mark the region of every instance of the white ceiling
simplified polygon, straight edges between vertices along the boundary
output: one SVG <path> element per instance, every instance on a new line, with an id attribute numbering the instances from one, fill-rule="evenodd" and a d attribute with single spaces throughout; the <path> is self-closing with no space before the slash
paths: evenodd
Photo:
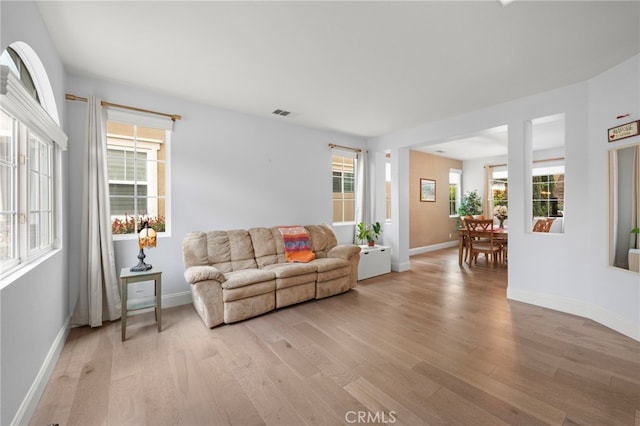
<path id="1" fill-rule="evenodd" d="M 73 73 L 127 84 L 214 106 L 368 138 L 588 79 L 640 52 L 640 1 L 516 1 L 504 7 L 497 1 L 471 1 L 373 1 L 329 2 L 325 1 L 245 2 L 198 1 L 192 2 L 147 1 L 136 2 L 116 1 L 38 1 L 40 12 L 67 69 Z M 277 108 L 293 112 L 288 118 L 270 114 Z"/>
<path id="2" fill-rule="evenodd" d="M 413 149 L 435 155 L 464 161 L 473 159 L 504 156 L 508 154 L 508 127 L 506 125 L 482 131 L 472 135 L 460 137 L 455 139 L 422 147 L 417 147 Z M 565 147 L 565 128 L 564 113 L 551 116 L 538 118 L 532 121 L 532 152 L 561 148 Z"/>

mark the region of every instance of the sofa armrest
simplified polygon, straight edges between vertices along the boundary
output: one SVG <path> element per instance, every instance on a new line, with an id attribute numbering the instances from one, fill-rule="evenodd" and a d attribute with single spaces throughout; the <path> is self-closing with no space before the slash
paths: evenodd
<path id="1" fill-rule="evenodd" d="M 186 269 L 184 273 L 184 276 L 187 282 L 194 284 L 201 281 L 210 280 L 215 280 L 223 284 L 226 280 L 224 274 L 214 267 L 210 266 L 193 266 Z"/>
<path id="2" fill-rule="evenodd" d="M 340 258 L 346 260 L 350 260 L 353 255 L 360 253 L 361 249 L 359 245 L 338 245 L 331 249 L 327 253 L 327 257 L 334 258 Z"/>

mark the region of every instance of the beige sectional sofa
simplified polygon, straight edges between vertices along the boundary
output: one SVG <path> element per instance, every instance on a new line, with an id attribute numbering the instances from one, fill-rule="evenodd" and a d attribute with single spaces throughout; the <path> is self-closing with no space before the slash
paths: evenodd
<path id="1" fill-rule="evenodd" d="M 278 227 L 223 231 L 193 232 L 186 235 L 183 241 L 183 260 L 185 267 L 185 279 L 190 283 L 194 307 L 207 326 L 211 328 L 223 323 L 231 323 L 253 317 L 278 308 L 313 299 L 318 299 L 345 292 L 356 286 L 360 247 L 356 245 L 338 245 L 334 230 L 328 225 L 306 225 L 315 259 L 307 263 L 291 263 L 286 260 L 282 236 Z"/>

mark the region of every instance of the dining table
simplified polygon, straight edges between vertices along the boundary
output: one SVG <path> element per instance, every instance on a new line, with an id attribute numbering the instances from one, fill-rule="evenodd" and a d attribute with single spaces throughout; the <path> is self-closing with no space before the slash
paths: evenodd
<path id="1" fill-rule="evenodd" d="M 468 235 L 468 230 L 464 228 L 458 228 L 458 238 L 459 242 L 458 246 L 459 256 L 459 265 L 462 265 L 464 252 L 464 249 L 467 243 L 466 238 Z M 494 228 L 487 232 L 491 232 L 494 234 L 494 238 L 507 242 L 508 238 L 508 231 L 506 227 L 504 228 Z"/>

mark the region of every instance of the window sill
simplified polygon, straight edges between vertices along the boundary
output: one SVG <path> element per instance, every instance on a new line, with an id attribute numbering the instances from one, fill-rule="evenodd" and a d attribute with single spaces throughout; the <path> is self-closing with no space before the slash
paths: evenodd
<path id="1" fill-rule="evenodd" d="M 335 227 L 348 226 L 352 226 L 356 225 L 356 222 L 354 221 L 350 221 L 352 222 L 343 222 L 333 223 L 332 226 Z"/>
<path id="2" fill-rule="evenodd" d="M 112 234 L 112 238 L 114 242 L 121 241 L 133 240 L 137 240 L 138 238 L 137 234 Z M 159 238 L 164 238 L 171 237 L 171 233 L 169 232 L 163 232 L 161 233 L 159 232 L 155 235 Z"/>
<path id="3" fill-rule="evenodd" d="M 53 257 L 63 250 L 58 248 L 56 249 L 52 249 L 35 259 L 18 265 L 0 276 L 0 290 L 1 290 L 10 285 L 24 276 L 49 259 Z"/>

